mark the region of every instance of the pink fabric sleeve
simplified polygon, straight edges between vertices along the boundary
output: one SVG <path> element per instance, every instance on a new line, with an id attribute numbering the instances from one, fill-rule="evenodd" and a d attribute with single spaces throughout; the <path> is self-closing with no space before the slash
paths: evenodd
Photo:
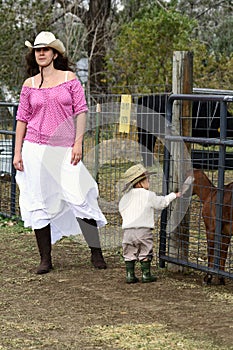
<path id="1" fill-rule="evenodd" d="M 83 88 L 79 80 L 77 79 L 75 79 L 73 84 L 71 86 L 71 94 L 73 102 L 73 111 L 75 115 L 77 115 L 88 110 L 84 92 Z"/>
<path id="2" fill-rule="evenodd" d="M 20 96 L 19 105 L 18 107 L 16 119 L 27 123 L 30 119 L 32 115 L 32 110 L 29 101 L 30 89 L 26 87 L 22 87 L 21 93 Z"/>

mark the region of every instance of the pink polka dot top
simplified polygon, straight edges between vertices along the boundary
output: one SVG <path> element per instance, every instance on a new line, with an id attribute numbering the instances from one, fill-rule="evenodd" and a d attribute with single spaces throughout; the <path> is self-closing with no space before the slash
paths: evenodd
<path id="1" fill-rule="evenodd" d="M 72 147 L 74 143 L 76 133 L 75 118 L 79 114 L 88 110 L 83 89 L 79 80 L 77 79 L 71 79 L 73 80 L 66 81 L 54 87 L 48 88 L 39 88 L 23 86 L 21 91 L 17 115 L 16 119 L 27 123 L 27 130 L 24 140 L 40 144 L 46 144 L 56 146 Z"/>

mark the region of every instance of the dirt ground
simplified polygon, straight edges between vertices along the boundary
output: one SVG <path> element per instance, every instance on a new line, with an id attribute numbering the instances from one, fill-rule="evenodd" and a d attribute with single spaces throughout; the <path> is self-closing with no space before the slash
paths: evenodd
<path id="1" fill-rule="evenodd" d="M 51 273 L 41 276 L 35 274 L 34 269 L 38 262 L 38 254 L 33 233 L 25 230 L 21 227 L 10 222 L 5 223 L 0 226 L 0 332 L 0 350 L 30 349 L 63 350 L 67 349 L 78 350 L 110 349 L 115 350 L 141 349 L 146 350 L 178 350 L 233 349 L 233 281 L 227 279 L 225 286 L 206 286 L 202 284 L 203 274 L 191 270 L 188 274 L 170 273 L 165 269 L 157 269 L 154 264 L 153 271 L 158 275 L 158 281 L 154 283 L 129 285 L 125 284 L 125 273 L 124 264 L 120 255 L 117 251 L 105 250 L 104 254 L 108 265 L 108 270 L 96 270 L 91 266 L 89 251 L 86 246 L 69 239 L 62 240 L 53 247 L 53 255 L 54 269 Z M 140 271 L 138 266 L 137 274 L 140 278 Z"/>

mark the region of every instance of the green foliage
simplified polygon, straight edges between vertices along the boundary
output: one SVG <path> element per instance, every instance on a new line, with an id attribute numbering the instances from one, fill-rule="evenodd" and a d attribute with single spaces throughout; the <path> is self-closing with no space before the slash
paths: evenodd
<path id="1" fill-rule="evenodd" d="M 213 53 L 216 55 L 220 54 L 228 56 L 232 53 L 233 46 L 232 33 L 231 35 L 232 30 L 233 18 L 232 14 L 233 4 L 233 0 L 224 0 L 220 1 L 212 0 L 179 0 L 177 3 L 177 9 L 185 15 L 188 15 L 190 19 L 196 18 L 198 22 L 198 30 L 193 33 L 193 37 L 194 37 L 207 46 L 209 53 Z"/>
<path id="2" fill-rule="evenodd" d="M 230 57 L 233 51 L 232 26 L 233 28 L 233 17 L 232 15 L 228 17 L 225 17 L 224 21 L 220 22 L 213 38 L 212 45 L 212 49 L 216 54 L 220 53 L 225 56 Z"/>
<path id="3" fill-rule="evenodd" d="M 209 54 L 207 46 L 203 44 L 201 46 L 199 43 L 198 47 L 194 47 L 195 56 L 194 54 L 194 83 L 195 87 L 204 88 L 218 89 L 222 89 L 231 90 L 233 83 L 233 53 L 229 58 L 225 55 L 218 53 L 218 55 L 213 54 Z"/>
<path id="4" fill-rule="evenodd" d="M 122 26 L 121 31 L 115 42 L 114 48 L 109 52 L 106 60 L 107 64 L 108 76 L 109 82 L 119 85 L 165 84 L 164 82 L 171 82 L 172 76 L 172 56 L 174 50 L 188 50 L 191 44 L 190 35 L 195 24 L 186 17 L 173 10 L 164 10 L 156 7 L 152 10 L 146 11 L 145 10 L 140 13 L 138 18 L 129 23 Z"/>
<path id="5" fill-rule="evenodd" d="M 158 2 L 151 0 L 144 6 L 138 7 L 130 22 L 122 25 L 113 47 L 109 50 L 106 60 L 108 84 L 114 86 L 133 86 L 137 85 L 140 92 L 149 92 L 151 87 L 156 85 L 168 86 L 172 85 L 172 60 L 173 52 L 183 50 L 192 51 L 194 59 L 194 87 L 225 89 L 232 89 L 232 60 L 233 42 L 231 32 L 232 16 L 230 10 L 232 1 L 224 1 L 220 3 L 196 0 L 184 1 L 175 0 L 168 3 L 163 1 Z M 130 3 L 132 9 L 133 0 Z"/>
<path id="6" fill-rule="evenodd" d="M 232 62 L 233 42 L 231 30 L 233 22 L 232 10 L 233 0 L 214 1 L 204 0 L 122 0 L 117 3 L 123 4 L 120 11 L 115 0 L 111 0 L 111 16 L 106 22 L 106 27 L 98 48 L 99 52 L 95 52 L 92 58 L 93 61 L 104 54 L 104 47 L 108 47 L 108 53 L 106 57 L 106 80 L 108 85 L 119 86 L 144 86 L 144 92 L 149 90 L 145 86 L 157 85 L 170 86 L 172 78 L 172 55 L 175 50 L 188 50 L 194 52 L 194 85 L 198 87 L 232 89 Z M 88 34 L 87 22 L 93 23 L 94 15 L 90 16 L 85 0 L 54 1 L 26 0 L 0 0 L 0 43 L 1 47 L 0 56 L 0 65 L 1 87 L 7 87 L 17 101 L 23 81 L 26 77 L 24 57 L 27 51 L 24 44 L 25 40 L 33 41 L 40 30 L 52 30 L 64 42 L 71 61 L 76 62 L 79 58 L 88 56 L 87 47 L 93 47 Z M 102 66 L 95 63 L 96 70 L 95 75 L 102 75 Z"/>
<path id="7" fill-rule="evenodd" d="M 232 14 L 233 4 L 232 0 L 215 1 L 213 0 L 179 0 L 177 3 L 177 8 L 184 14 L 189 16 L 189 18 L 196 18 L 198 25 L 196 29 L 192 34 L 192 37 L 197 39 L 200 45 L 193 47 L 194 55 L 194 82 L 195 86 L 204 88 L 227 89 L 232 89 L 233 78 L 232 77 L 232 57 L 233 47 L 232 30 L 233 18 Z"/>
<path id="8" fill-rule="evenodd" d="M 0 55 L 0 68 L 1 84 L 9 89 L 17 97 L 21 87 L 22 83 L 26 76 L 24 57 L 27 49 L 24 44 L 25 40 L 33 41 L 36 34 L 41 30 L 48 27 L 48 24 L 51 18 L 51 14 L 52 8 L 49 0 L 46 4 L 42 1 L 34 1 L 18 0 L 17 1 L 11 0 L 6 0 L 1 2 L 0 11 L 0 31 L 1 29 L 0 44 L 1 48 Z"/>
<path id="9" fill-rule="evenodd" d="M 31 232 L 31 229 L 29 228 L 25 228 L 22 220 L 18 217 L 7 217 L 0 215 L 0 230 L 4 229 L 3 228 L 7 231 L 16 231 L 20 233 L 21 232 Z"/>

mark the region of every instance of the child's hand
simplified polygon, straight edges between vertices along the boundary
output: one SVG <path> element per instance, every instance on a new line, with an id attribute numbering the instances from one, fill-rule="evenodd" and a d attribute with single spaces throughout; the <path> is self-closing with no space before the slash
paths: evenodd
<path id="1" fill-rule="evenodd" d="M 182 197 L 182 192 L 176 192 L 178 193 L 174 193 L 176 194 L 176 198 L 178 198 Z"/>

